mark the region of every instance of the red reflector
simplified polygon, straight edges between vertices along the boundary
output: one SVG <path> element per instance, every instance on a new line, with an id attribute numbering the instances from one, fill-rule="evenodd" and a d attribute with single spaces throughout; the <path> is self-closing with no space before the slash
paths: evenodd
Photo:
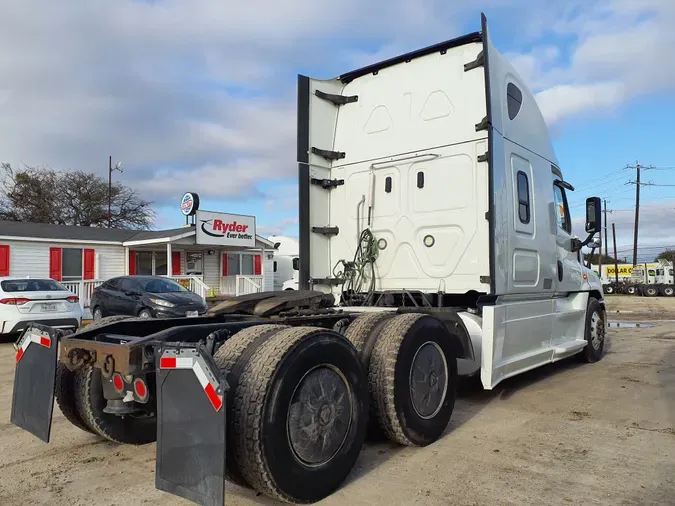
<path id="1" fill-rule="evenodd" d="M 136 379 L 134 383 L 135 390 L 138 397 L 142 399 L 146 397 L 147 391 L 146 385 L 144 383 L 141 379 Z"/>
<path id="2" fill-rule="evenodd" d="M 204 388 L 204 390 L 211 403 L 216 411 L 219 411 L 222 406 L 222 401 L 216 393 L 212 385 L 209 382 Z"/>
<path id="3" fill-rule="evenodd" d="M 51 339 L 48 337 L 40 337 L 40 345 L 48 348 L 51 347 Z"/>
<path id="4" fill-rule="evenodd" d="M 117 373 L 113 375 L 113 385 L 115 389 L 119 392 L 122 392 L 124 388 L 124 383 L 121 376 Z"/>
<path id="5" fill-rule="evenodd" d="M 17 363 L 19 362 L 21 358 L 24 353 L 24 352 L 23 348 L 21 348 L 17 351 L 15 359 Z"/>
<path id="6" fill-rule="evenodd" d="M 160 360 L 160 368 L 163 369 L 172 369 L 176 368 L 176 357 L 162 357 Z"/>

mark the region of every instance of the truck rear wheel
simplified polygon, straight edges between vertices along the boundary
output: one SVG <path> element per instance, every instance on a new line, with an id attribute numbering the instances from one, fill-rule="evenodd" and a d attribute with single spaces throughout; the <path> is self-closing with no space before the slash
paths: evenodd
<path id="1" fill-rule="evenodd" d="M 61 411 L 66 419 L 72 424 L 82 430 L 93 434 L 94 432 L 84 421 L 77 409 L 75 397 L 75 387 L 76 373 L 69 370 L 63 363 L 58 362 L 56 367 L 55 384 L 55 399 Z"/>
<path id="2" fill-rule="evenodd" d="M 366 313 L 359 316 L 348 326 L 345 335 L 350 340 L 357 350 L 365 371 L 369 370 L 372 351 L 382 326 L 398 313 L 382 311 L 374 313 Z M 377 441 L 386 439 L 386 436 L 381 429 L 376 419 L 371 416 L 368 422 L 367 435 L 368 439 Z M 375 393 L 370 390 L 371 407 Z"/>
<path id="3" fill-rule="evenodd" d="M 650 297 L 654 297 L 658 295 L 658 288 L 654 285 L 649 285 L 645 287 L 644 288 L 644 292 L 646 296 Z"/>
<path id="4" fill-rule="evenodd" d="M 232 482 L 243 487 L 251 488 L 242 475 L 235 458 L 234 447 L 236 438 L 233 421 L 233 406 L 239 383 L 239 377 L 243 369 L 259 346 L 275 333 L 289 327 L 282 325 L 258 325 L 241 330 L 236 333 L 223 344 L 214 355 L 214 359 L 222 374 L 229 386 L 229 391 L 226 397 L 226 422 L 228 426 L 226 434 L 227 438 L 226 451 L 226 478 Z"/>
<path id="5" fill-rule="evenodd" d="M 265 341 L 247 363 L 240 377 L 234 401 L 235 454 L 244 478 L 259 492 L 287 502 L 308 503 L 317 501 L 329 495 L 338 488 L 353 467 L 364 441 L 369 400 L 366 377 L 355 348 L 345 337 L 331 330 L 308 327 L 294 327 L 277 332 Z"/>
<path id="6" fill-rule="evenodd" d="M 126 315 L 113 315 L 109 316 L 103 317 L 97 320 L 94 320 L 81 328 L 82 331 L 87 331 L 92 330 L 96 328 L 116 322 L 126 320 L 134 317 Z"/>
<path id="7" fill-rule="evenodd" d="M 675 288 L 671 285 L 666 285 L 662 286 L 661 291 L 662 295 L 669 297 L 672 297 L 675 293 Z"/>
<path id="8" fill-rule="evenodd" d="M 156 416 L 137 415 L 130 415 L 120 416 L 104 412 L 107 402 L 103 394 L 101 370 L 87 366 L 76 371 L 74 389 L 75 404 L 79 415 L 84 422 L 93 432 L 110 441 L 118 443 L 138 445 L 150 443 L 156 441 Z"/>
<path id="9" fill-rule="evenodd" d="M 397 315 L 382 328 L 373 350 L 368 373 L 370 391 L 374 393 L 372 413 L 389 439 L 400 444 L 410 446 L 425 446 L 437 440 L 445 431 L 454 408 L 457 382 L 457 358 L 451 343 L 453 338 L 442 321 L 430 315 L 409 313 Z"/>

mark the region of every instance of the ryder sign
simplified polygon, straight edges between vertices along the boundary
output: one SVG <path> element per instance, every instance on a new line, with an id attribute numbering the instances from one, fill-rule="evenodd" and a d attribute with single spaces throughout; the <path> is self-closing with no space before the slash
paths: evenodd
<path id="1" fill-rule="evenodd" d="M 256 233 L 254 216 L 240 215 L 203 211 L 197 211 L 196 216 L 196 243 L 204 245 L 213 245 L 243 247 L 255 247 L 255 241 Z"/>

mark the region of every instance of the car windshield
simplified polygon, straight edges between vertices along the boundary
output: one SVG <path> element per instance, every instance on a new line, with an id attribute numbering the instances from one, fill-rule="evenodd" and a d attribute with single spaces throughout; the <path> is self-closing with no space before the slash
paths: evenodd
<path id="1" fill-rule="evenodd" d="M 18 280 L 5 280 L 0 282 L 0 286 L 4 292 L 27 292 L 50 291 L 64 291 L 67 289 L 55 281 L 50 279 L 20 279 Z"/>
<path id="2" fill-rule="evenodd" d="M 148 279 L 144 280 L 139 280 L 143 291 L 153 293 L 166 293 L 189 292 L 186 288 L 180 284 L 170 279 Z"/>

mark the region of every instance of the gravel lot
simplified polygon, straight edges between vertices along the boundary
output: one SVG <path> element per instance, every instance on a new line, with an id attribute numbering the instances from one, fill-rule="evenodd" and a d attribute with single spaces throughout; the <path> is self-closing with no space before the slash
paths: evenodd
<path id="1" fill-rule="evenodd" d="M 366 445 L 351 476 L 341 489 L 319 505 L 505 505 L 544 504 L 675 505 L 675 300 L 615 296 L 608 300 L 612 313 L 609 321 L 652 321 L 654 328 L 611 329 L 605 358 L 595 365 L 582 365 L 570 359 L 504 382 L 492 392 L 464 392 L 459 399 L 446 435 L 435 444 L 421 450 L 384 445 Z M 70 425 L 55 407 L 52 441 L 48 446 L 9 423 L 14 366 L 12 345 L 0 344 L 0 505 L 185 505 L 192 504 L 154 489 L 155 444 L 139 447 L 119 446 L 102 441 Z M 271 505 L 275 502 L 232 485 L 225 499 L 228 506 Z"/>

